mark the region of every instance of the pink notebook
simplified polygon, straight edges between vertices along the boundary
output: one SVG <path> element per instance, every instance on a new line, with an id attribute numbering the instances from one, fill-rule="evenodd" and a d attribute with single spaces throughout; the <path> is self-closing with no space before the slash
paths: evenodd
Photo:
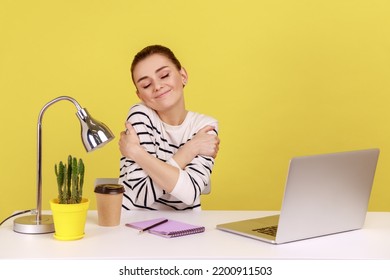
<path id="1" fill-rule="evenodd" d="M 146 230 L 150 233 L 169 238 L 187 235 L 192 234 L 200 233 L 205 231 L 205 227 L 189 224 L 175 220 L 162 218 L 147 220 L 138 222 L 128 223 L 125 225 L 142 231 L 147 228 L 162 222 L 162 221 L 167 220 L 167 221 L 163 223 Z"/>

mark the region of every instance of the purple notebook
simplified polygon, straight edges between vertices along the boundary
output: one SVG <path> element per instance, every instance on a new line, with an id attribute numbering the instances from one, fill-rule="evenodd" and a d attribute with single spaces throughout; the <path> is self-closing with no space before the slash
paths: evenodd
<path id="1" fill-rule="evenodd" d="M 146 230 L 150 233 L 169 238 L 187 235 L 192 234 L 200 233 L 205 231 L 205 227 L 189 224 L 182 222 L 174 220 L 163 218 L 156 219 L 148 220 L 137 222 L 127 223 L 126 226 L 131 227 L 137 229 L 141 231 Z M 168 220 L 166 222 L 162 223 L 164 220 Z M 148 230 L 148 227 L 153 227 Z M 152 226 L 157 224 L 157 226 Z"/>

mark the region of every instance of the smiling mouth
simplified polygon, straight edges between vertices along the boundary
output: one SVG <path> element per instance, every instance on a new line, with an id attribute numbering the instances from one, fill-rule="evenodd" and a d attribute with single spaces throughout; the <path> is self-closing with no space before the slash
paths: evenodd
<path id="1" fill-rule="evenodd" d="M 162 93 L 155 97 L 157 99 L 165 97 L 167 94 L 171 92 L 171 90 L 167 90 L 169 91 L 166 91 Z"/>

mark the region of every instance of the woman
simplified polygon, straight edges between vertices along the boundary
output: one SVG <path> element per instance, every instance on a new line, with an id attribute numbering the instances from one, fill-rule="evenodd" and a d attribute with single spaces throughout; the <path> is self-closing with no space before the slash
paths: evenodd
<path id="1" fill-rule="evenodd" d="M 121 132 L 119 144 L 122 156 L 120 162 L 120 177 L 119 182 L 126 187 L 122 206 L 126 209 L 148 209 L 152 210 L 173 209 L 177 210 L 200 209 L 200 196 L 203 190 L 210 182 L 210 176 L 219 147 L 218 124 L 216 120 L 210 117 L 186 110 L 183 91 L 188 79 L 187 73 L 170 49 L 159 45 L 152 45 L 143 49 L 135 56 L 131 66 L 132 79 L 141 102 L 131 107 L 126 121 L 126 131 Z"/>

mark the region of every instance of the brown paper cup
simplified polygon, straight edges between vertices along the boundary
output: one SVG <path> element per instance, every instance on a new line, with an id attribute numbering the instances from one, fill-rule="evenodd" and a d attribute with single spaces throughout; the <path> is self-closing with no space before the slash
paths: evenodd
<path id="1" fill-rule="evenodd" d="M 114 184 L 104 184 L 95 186 L 95 191 L 97 204 L 98 220 L 98 225 L 103 226 L 116 226 L 120 224 L 121 213 L 123 193 L 124 191 L 124 187 L 120 185 Z"/>

